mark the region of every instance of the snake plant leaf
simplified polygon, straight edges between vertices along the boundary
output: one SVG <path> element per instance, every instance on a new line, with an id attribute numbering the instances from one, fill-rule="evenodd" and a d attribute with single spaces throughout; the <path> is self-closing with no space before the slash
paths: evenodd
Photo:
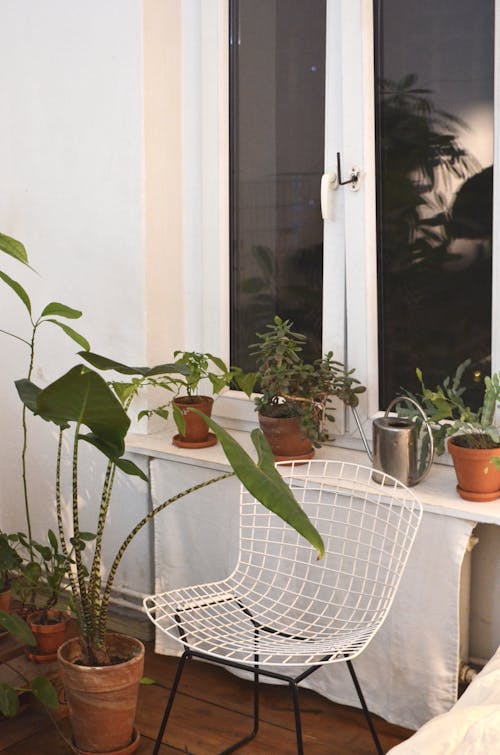
<path id="1" fill-rule="evenodd" d="M 64 317 L 68 319 L 77 319 L 82 316 L 82 312 L 61 303 L 57 302 L 50 302 L 44 309 L 39 317 L 57 316 Z"/>
<path id="2" fill-rule="evenodd" d="M 25 248 L 23 244 L 17 240 L 0 232 L 0 250 L 11 256 L 23 264 L 28 265 L 28 256 Z"/>
<path id="3" fill-rule="evenodd" d="M 16 294 L 21 300 L 30 314 L 32 311 L 30 298 L 25 290 L 22 285 L 3 272 L 0 271 L 0 279 L 4 281 Z"/>
<path id="4" fill-rule="evenodd" d="M 128 475 L 140 477 L 143 481 L 148 482 L 148 477 L 135 463 L 130 460 L 123 458 L 117 458 L 114 454 L 114 450 L 113 446 L 103 441 L 94 434 L 80 434 L 79 439 L 86 441 L 95 447 L 100 451 L 122 471 Z"/>
<path id="5" fill-rule="evenodd" d="M 21 617 L 16 614 L 9 614 L 3 611 L 0 611 L 0 625 L 11 634 L 19 640 L 25 645 L 34 646 L 37 644 L 33 634 L 25 621 Z"/>
<path id="6" fill-rule="evenodd" d="M 130 420 L 116 396 L 100 375 L 81 364 L 74 367 L 39 393 L 37 397 L 37 411 L 43 418 L 60 424 L 64 422 L 79 422 L 85 426 L 111 450 L 115 458 L 120 458 L 124 452 L 124 440 L 130 424 Z"/>
<path id="7" fill-rule="evenodd" d="M 86 338 L 80 334 L 72 328 L 56 319 L 48 318 L 43 322 L 50 322 L 56 325 L 60 328 L 73 340 L 80 346 L 85 350 L 90 350 L 90 345 Z"/>
<path id="8" fill-rule="evenodd" d="M 252 431 L 251 438 L 258 455 L 257 465 L 253 460 L 233 437 L 213 420 L 207 417 L 197 410 L 191 409 L 205 420 L 218 439 L 236 475 L 250 493 L 266 507 L 289 524 L 315 548 L 320 559 L 324 554 L 324 544 L 320 535 L 296 500 L 290 488 L 283 479 L 275 467 L 271 450 L 261 431 L 257 429 Z"/>
<path id="9" fill-rule="evenodd" d="M 59 703 L 57 693 L 54 687 L 48 678 L 44 676 L 39 676 L 32 679 L 30 687 L 32 692 L 39 701 L 48 708 L 55 709 L 59 707 Z"/>
<path id="10" fill-rule="evenodd" d="M 5 683 L 0 683 L 0 713 L 6 717 L 14 717 L 19 711 L 19 701 L 18 696 L 14 688 Z"/>
<path id="11" fill-rule="evenodd" d="M 185 366 L 177 364 L 169 363 L 158 365 L 154 367 L 141 367 L 129 366 L 90 351 L 79 352 L 79 355 L 97 369 L 104 371 L 111 370 L 127 375 L 140 375 L 143 377 L 149 377 L 172 373 L 183 374 L 187 374 L 188 370 Z"/>

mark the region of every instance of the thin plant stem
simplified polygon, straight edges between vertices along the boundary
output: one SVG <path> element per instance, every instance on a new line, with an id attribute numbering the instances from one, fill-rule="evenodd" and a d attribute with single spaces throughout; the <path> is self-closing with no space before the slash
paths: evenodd
<path id="1" fill-rule="evenodd" d="M 56 468 L 56 506 L 58 529 L 61 547 L 62 552 L 68 565 L 68 577 L 74 601 L 75 610 L 80 624 L 82 620 L 82 612 L 83 608 L 81 602 L 77 582 L 70 563 L 70 557 L 67 546 L 62 515 L 61 480 L 61 471 L 62 449 L 63 437 L 64 429 L 60 427 L 58 444 Z"/>
<path id="2" fill-rule="evenodd" d="M 180 499 L 190 494 L 206 487 L 210 485 L 234 476 L 235 472 L 228 472 L 219 476 L 195 485 L 173 496 L 157 506 L 139 521 L 123 542 L 119 549 L 111 567 L 106 583 L 102 599 L 97 635 L 100 639 L 104 637 L 106 630 L 107 611 L 113 584 L 119 565 L 128 546 L 137 533 L 158 514 L 166 508 Z"/>

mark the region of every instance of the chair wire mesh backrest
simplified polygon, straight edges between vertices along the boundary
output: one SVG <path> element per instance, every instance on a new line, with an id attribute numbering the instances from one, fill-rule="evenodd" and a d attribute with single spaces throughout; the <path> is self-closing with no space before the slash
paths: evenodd
<path id="1" fill-rule="evenodd" d="M 422 516 L 422 506 L 412 492 L 394 478 L 376 473 L 386 484 L 375 482 L 372 468 L 344 462 L 313 460 L 308 462 L 277 464 L 278 469 L 291 487 L 296 498 L 322 536 L 325 544 L 325 557 L 318 562 L 313 548 L 287 524 L 255 500 L 244 488 L 241 492 L 240 549 L 238 563 L 231 579 L 242 588 L 251 585 L 252 603 L 259 606 L 259 616 L 278 631 L 286 625 L 288 634 L 306 640 L 340 632 L 357 632 L 364 627 L 371 638 L 384 619 L 393 600 Z"/>

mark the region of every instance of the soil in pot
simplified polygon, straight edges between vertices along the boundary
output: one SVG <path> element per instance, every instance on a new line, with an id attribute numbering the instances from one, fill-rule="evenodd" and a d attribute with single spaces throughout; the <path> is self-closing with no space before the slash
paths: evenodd
<path id="1" fill-rule="evenodd" d="M 50 609 L 47 611 L 36 611 L 28 615 L 26 620 L 37 642 L 36 649 L 28 648 L 26 652 L 29 659 L 38 663 L 48 663 L 56 660 L 58 648 L 64 643 L 66 639 L 68 623 L 71 617 L 66 612 Z"/>
<path id="2" fill-rule="evenodd" d="M 140 741 L 139 734 L 134 727 L 139 683 L 143 673 L 144 659 L 144 646 L 139 640 L 123 635 L 109 634 L 105 640 L 111 657 L 128 659 L 105 667 L 90 667 L 79 664 L 81 657 L 79 638 L 70 639 L 59 648 L 58 655 L 59 670 L 64 687 L 72 726 L 75 745 L 81 753 L 100 753 L 128 755 L 138 748 Z"/>
<path id="3" fill-rule="evenodd" d="M 304 435 L 298 418 L 292 417 L 272 417 L 259 413 L 259 422 L 261 429 L 270 445 L 275 459 L 277 461 L 307 460 L 314 456 L 314 449 L 310 440 Z"/>
<path id="4" fill-rule="evenodd" d="M 194 448 L 208 447 L 216 444 L 217 440 L 214 434 L 209 432 L 208 424 L 198 415 L 188 410 L 193 408 L 210 417 L 212 412 L 213 398 L 206 396 L 183 396 L 178 397 L 173 400 L 175 404 L 182 414 L 185 422 L 185 433 L 173 435 L 173 444 L 179 447 Z"/>
<path id="5" fill-rule="evenodd" d="M 481 448 L 469 448 L 464 446 L 458 435 L 448 439 L 448 449 L 453 461 L 458 482 L 457 491 L 462 498 L 469 501 L 484 502 L 492 501 L 500 497 L 500 471 L 490 462 L 493 456 L 500 456 L 500 448 L 485 449 Z"/>

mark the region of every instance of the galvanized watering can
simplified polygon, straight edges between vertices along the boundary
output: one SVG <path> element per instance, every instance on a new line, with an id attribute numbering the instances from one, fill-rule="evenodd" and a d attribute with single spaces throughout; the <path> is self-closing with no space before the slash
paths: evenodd
<path id="1" fill-rule="evenodd" d="M 373 454 L 370 449 L 356 411 L 354 415 L 366 450 L 373 465 L 373 469 L 390 475 L 407 486 L 413 486 L 422 481 L 428 474 L 433 460 L 434 446 L 432 431 L 424 411 L 418 402 L 408 397 L 404 396 L 393 399 L 388 406 L 384 416 L 373 420 Z M 422 417 L 429 439 L 428 459 L 423 471 L 419 472 L 421 462 L 418 457 L 418 443 L 419 431 L 415 423 L 409 418 L 392 417 L 388 416 L 392 408 L 403 400 L 415 406 Z M 378 475 L 374 473 L 373 478 L 376 482 L 383 483 L 384 479 L 382 474 Z M 390 480 L 385 482 L 390 485 Z"/>

